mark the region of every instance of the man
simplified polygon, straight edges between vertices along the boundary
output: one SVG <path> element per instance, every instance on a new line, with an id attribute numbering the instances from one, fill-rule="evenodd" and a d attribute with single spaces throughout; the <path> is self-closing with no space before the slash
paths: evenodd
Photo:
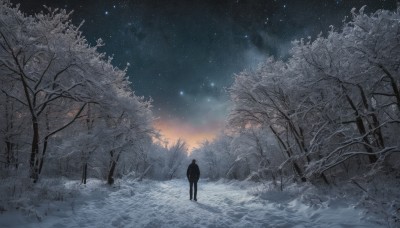
<path id="1" fill-rule="evenodd" d="M 200 171 L 195 159 L 193 159 L 191 164 L 188 166 L 187 173 L 187 177 L 189 181 L 190 185 L 190 200 L 192 200 L 193 186 L 194 188 L 194 201 L 197 201 L 197 183 L 199 179 L 200 175 Z"/>

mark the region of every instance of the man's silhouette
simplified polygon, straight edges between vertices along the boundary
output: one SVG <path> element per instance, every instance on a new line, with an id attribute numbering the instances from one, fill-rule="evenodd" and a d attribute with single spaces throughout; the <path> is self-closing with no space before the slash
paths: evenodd
<path id="1" fill-rule="evenodd" d="M 192 200 L 193 187 L 194 185 L 194 200 L 197 201 L 197 183 L 199 179 L 200 175 L 200 171 L 195 159 L 193 159 L 191 164 L 188 166 L 187 173 L 187 177 L 189 181 L 190 185 L 190 200 Z"/>

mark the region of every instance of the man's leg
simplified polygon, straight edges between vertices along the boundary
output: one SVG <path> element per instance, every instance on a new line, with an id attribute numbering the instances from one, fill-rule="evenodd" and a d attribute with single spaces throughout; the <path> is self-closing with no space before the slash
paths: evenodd
<path id="1" fill-rule="evenodd" d="M 189 182 L 190 184 L 190 200 L 192 200 L 193 187 L 193 183 L 195 182 L 191 181 Z"/>
<path id="2" fill-rule="evenodd" d="M 197 201 L 197 181 L 192 182 L 194 183 L 194 200 Z"/>

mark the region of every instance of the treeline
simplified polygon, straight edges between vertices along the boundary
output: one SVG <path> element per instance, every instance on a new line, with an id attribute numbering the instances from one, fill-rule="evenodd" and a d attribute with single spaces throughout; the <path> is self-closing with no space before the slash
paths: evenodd
<path id="1" fill-rule="evenodd" d="M 207 142 L 192 155 L 201 159 L 200 165 L 209 178 L 262 179 L 269 179 L 277 181 L 283 179 L 295 179 L 299 181 L 324 182 L 329 185 L 337 179 L 348 179 L 355 176 L 371 177 L 379 172 L 388 173 L 399 170 L 400 128 L 400 7 L 395 12 L 380 10 L 368 16 L 362 8 L 357 12 L 353 9 L 351 20 L 344 23 L 340 31 L 332 27 L 326 36 L 320 35 L 314 40 L 304 39 L 294 41 L 288 60 L 277 60 L 271 57 L 256 70 L 239 73 L 229 91 L 233 105 L 225 132 L 211 143 Z"/>

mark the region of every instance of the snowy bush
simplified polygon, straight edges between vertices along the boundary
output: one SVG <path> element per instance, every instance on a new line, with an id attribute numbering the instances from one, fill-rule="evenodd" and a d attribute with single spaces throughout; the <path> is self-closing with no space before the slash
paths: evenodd
<path id="1" fill-rule="evenodd" d="M 32 182 L 29 178 L 19 178 L 11 177 L 3 180 L 0 189 L 3 193 L 0 198 L 0 208 L 5 211 L 14 210 L 18 210 L 29 216 L 39 220 L 44 216 L 43 212 L 38 212 L 38 207 L 43 207 L 43 202 L 61 202 L 67 200 L 69 200 L 78 193 L 74 190 L 64 188 L 65 179 L 44 179 L 40 183 L 34 184 Z"/>

